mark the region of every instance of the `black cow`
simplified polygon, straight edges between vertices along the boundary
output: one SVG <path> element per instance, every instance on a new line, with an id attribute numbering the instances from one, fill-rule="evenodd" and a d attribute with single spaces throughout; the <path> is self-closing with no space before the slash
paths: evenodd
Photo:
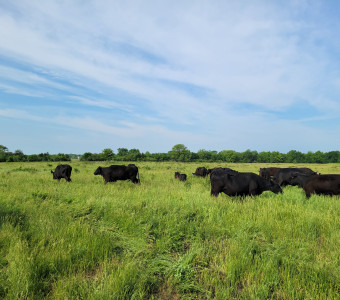
<path id="1" fill-rule="evenodd" d="M 107 182 L 114 182 L 118 180 L 130 180 L 134 183 L 138 183 L 140 182 L 139 177 L 138 167 L 133 164 L 129 164 L 128 166 L 122 165 L 112 165 L 108 167 L 98 167 L 94 173 L 94 175 L 102 175 L 102 176 L 104 180 L 105 184 L 107 184 Z M 137 177 L 138 174 L 138 179 Z"/>
<path id="2" fill-rule="evenodd" d="M 61 164 L 56 167 L 54 173 L 51 169 L 51 174 L 53 174 L 53 179 L 57 179 L 59 182 L 61 178 L 65 178 L 66 181 L 71 182 L 71 176 L 72 168 L 70 165 L 66 164 Z"/>
<path id="3" fill-rule="evenodd" d="M 310 177 L 303 186 L 307 199 L 308 198 L 314 193 L 320 195 L 320 194 L 329 195 L 339 195 L 340 193 L 340 174 L 325 174 L 323 175 L 315 175 Z"/>
<path id="4" fill-rule="evenodd" d="M 289 181 L 293 174 L 298 173 L 302 173 L 308 175 L 316 175 L 317 173 L 312 170 L 308 168 L 280 168 L 275 174 L 273 180 L 281 186 L 285 186 L 289 184 Z"/>
<path id="5" fill-rule="evenodd" d="M 274 167 L 270 167 L 268 168 L 260 168 L 259 172 L 259 176 L 260 176 L 267 179 L 271 179 L 271 177 L 275 175 L 277 171 L 281 169 L 282 168 Z"/>
<path id="6" fill-rule="evenodd" d="M 254 173 L 243 173 L 231 174 L 220 172 L 213 172 L 211 175 L 211 196 L 217 196 L 221 191 L 230 196 L 235 196 L 260 195 L 264 191 L 269 190 L 277 194 L 282 192 L 282 191 L 279 185 L 271 180 L 263 178 L 258 175 Z"/>
<path id="7" fill-rule="evenodd" d="M 207 170 L 209 175 L 210 175 L 210 178 L 212 173 L 217 173 L 215 172 L 222 173 L 227 173 L 231 175 L 233 175 L 239 173 L 239 172 L 229 168 L 215 167 L 217 168 L 209 169 Z"/>
<path id="8" fill-rule="evenodd" d="M 204 167 L 197 167 L 196 171 L 194 171 L 196 172 L 191 174 L 202 177 L 206 177 L 208 174 L 207 169 Z"/>
<path id="9" fill-rule="evenodd" d="M 186 181 L 187 179 L 187 175 L 185 174 L 180 174 L 179 172 L 175 172 L 175 178 L 177 178 L 181 181 Z"/>
<path id="10" fill-rule="evenodd" d="M 315 174 L 311 174 L 313 175 L 297 172 L 296 172 L 291 175 L 291 176 L 287 181 L 288 185 L 297 186 L 301 188 L 302 188 L 307 181 L 313 176 L 315 176 Z"/>

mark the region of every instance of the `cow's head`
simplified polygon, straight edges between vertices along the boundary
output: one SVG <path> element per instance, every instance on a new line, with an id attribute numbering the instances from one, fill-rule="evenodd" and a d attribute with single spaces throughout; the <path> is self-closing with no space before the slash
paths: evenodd
<path id="1" fill-rule="evenodd" d="M 278 183 L 277 183 L 272 180 L 270 180 L 270 184 L 271 186 L 270 190 L 276 194 L 281 193 L 282 193 L 282 190 Z"/>
<path id="2" fill-rule="evenodd" d="M 102 175 L 102 167 L 98 167 L 94 173 L 94 175 Z"/>
<path id="3" fill-rule="evenodd" d="M 51 174 L 53 174 L 53 179 L 58 179 L 56 175 L 55 176 L 55 172 L 51 170 Z"/>
<path id="4" fill-rule="evenodd" d="M 180 174 L 179 172 L 175 172 L 175 178 L 178 178 Z"/>
<path id="5" fill-rule="evenodd" d="M 259 176 L 260 176 L 264 178 L 269 179 L 270 177 L 268 173 L 268 172 L 267 168 L 260 168 L 259 172 Z"/>

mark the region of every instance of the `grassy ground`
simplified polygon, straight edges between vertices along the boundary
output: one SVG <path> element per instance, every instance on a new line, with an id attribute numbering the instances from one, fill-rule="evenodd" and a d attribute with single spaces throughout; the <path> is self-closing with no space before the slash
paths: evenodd
<path id="1" fill-rule="evenodd" d="M 97 166 L 106 166 L 113 163 L 83 162 L 72 162 L 72 183 L 53 181 L 50 172 L 58 164 L 46 163 L 0 163 L 0 298 L 16 299 L 20 298 L 31 299 L 47 298 L 60 299 L 241 299 L 340 299 L 340 197 L 314 196 L 307 200 L 302 190 L 296 187 L 287 187 L 279 196 L 268 191 L 257 197 L 248 197 L 243 200 L 221 194 L 216 198 L 210 196 L 210 180 L 191 176 L 198 166 L 214 167 L 225 166 L 241 171 L 258 172 L 259 168 L 269 166 L 265 164 L 154 163 L 146 162 L 135 164 L 139 167 L 141 184 L 137 185 L 123 181 L 104 185 L 101 177 L 92 175 Z M 311 169 L 323 173 L 340 173 L 340 164 L 309 165 Z M 174 171 L 188 174 L 188 182 L 181 182 L 174 179 Z"/>

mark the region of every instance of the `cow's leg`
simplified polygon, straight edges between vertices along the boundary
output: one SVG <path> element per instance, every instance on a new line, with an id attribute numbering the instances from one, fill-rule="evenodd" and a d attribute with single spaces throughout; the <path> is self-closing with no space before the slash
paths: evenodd
<path id="1" fill-rule="evenodd" d="M 305 190 L 306 197 L 309 198 L 310 198 L 311 194 L 312 193 L 308 190 Z"/>
<path id="2" fill-rule="evenodd" d="M 212 184 L 211 189 L 211 196 L 213 196 L 217 197 L 219 194 L 220 193 L 223 191 L 223 187 L 222 189 L 221 186 L 215 185 L 214 187 Z"/>
<path id="3" fill-rule="evenodd" d="M 219 193 L 220 192 L 217 192 L 212 189 L 211 190 L 211 196 L 213 196 L 217 197 Z"/>
<path id="4" fill-rule="evenodd" d="M 253 197 L 254 196 L 258 194 L 257 191 L 257 184 L 254 182 L 250 182 L 248 191 L 249 195 Z"/>
<path id="5" fill-rule="evenodd" d="M 219 189 L 213 186 L 211 186 L 211 196 L 213 196 L 217 197 L 220 192 Z"/>

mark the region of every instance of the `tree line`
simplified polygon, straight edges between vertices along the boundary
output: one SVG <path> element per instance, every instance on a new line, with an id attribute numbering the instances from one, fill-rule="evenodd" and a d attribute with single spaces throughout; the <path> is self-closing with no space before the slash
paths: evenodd
<path id="1" fill-rule="evenodd" d="M 75 158 L 76 156 L 77 155 L 63 154 L 64 153 L 54 154 L 44 153 L 27 155 L 22 152 L 24 151 L 18 150 L 17 150 L 13 152 L 8 151 L 8 148 L 2 145 L 0 145 L 0 162 L 24 162 L 51 161 L 71 161 L 71 158 Z"/>
<path id="2" fill-rule="evenodd" d="M 183 144 L 178 144 L 173 146 L 171 150 L 165 153 L 151 153 L 147 150 L 144 154 L 137 149 L 118 148 L 116 154 L 112 149 L 108 148 L 103 149 L 101 153 L 96 153 L 86 152 L 82 155 L 72 154 L 53 154 L 45 153 L 26 155 L 20 150 L 10 152 L 7 147 L 0 145 L 0 162 L 17 162 L 52 161 L 71 161 L 71 159 L 79 159 L 83 161 L 153 161 L 157 162 L 166 161 L 191 162 L 217 162 L 240 163 L 340 163 L 340 151 L 321 152 L 321 151 L 303 153 L 295 150 L 292 150 L 286 153 L 281 153 L 277 151 L 266 151 L 260 152 L 249 150 L 242 152 L 231 150 L 214 151 L 201 149 L 196 152 L 192 152 Z"/>

